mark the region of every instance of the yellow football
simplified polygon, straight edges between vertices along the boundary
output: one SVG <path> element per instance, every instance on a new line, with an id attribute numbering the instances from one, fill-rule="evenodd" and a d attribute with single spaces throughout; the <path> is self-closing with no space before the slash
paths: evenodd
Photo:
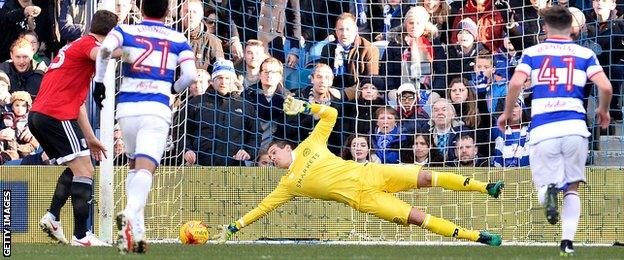
<path id="1" fill-rule="evenodd" d="M 207 228 L 205 224 L 200 221 L 188 221 L 180 227 L 179 239 L 182 244 L 202 244 L 206 243 L 209 238 L 209 233 Z"/>

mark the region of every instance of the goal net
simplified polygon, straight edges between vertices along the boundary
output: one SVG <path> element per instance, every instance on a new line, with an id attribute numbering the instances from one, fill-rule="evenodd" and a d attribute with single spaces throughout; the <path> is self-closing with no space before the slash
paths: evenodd
<path id="1" fill-rule="evenodd" d="M 434 215 L 446 218 L 468 228 L 486 229 L 501 233 L 505 240 L 520 242 L 552 242 L 557 240 L 560 227 L 547 225 L 541 208 L 537 205 L 528 168 L 528 151 L 526 130 L 529 126 L 531 91 L 526 89 L 518 102 L 523 117 L 518 120 L 523 129 L 512 135 L 498 132 L 493 127 L 503 105 L 507 83 L 523 49 L 544 39 L 536 6 L 527 1 L 486 0 L 477 15 L 477 1 L 372 1 L 368 0 L 288 1 L 218 1 L 200 0 L 204 10 L 203 26 L 220 39 L 224 58 L 234 60 L 237 43 L 245 49 L 247 40 L 269 38 L 265 43 L 267 52 L 285 63 L 283 74 L 283 92 L 277 92 L 275 96 L 293 95 L 309 101 L 328 104 L 338 109 L 339 118 L 329 142 L 330 151 L 353 160 L 351 136 L 364 138 L 369 148 L 367 160 L 386 163 L 425 163 L 429 166 L 485 180 L 506 180 L 506 187 L 501 200 L 490 200 L 480 195 L 428 189 L 399 193 L 401 199 Z M 186 151 L 193 151 L 199 157 L 218 157 L 213 150 L 203 150 L 200 142 L 211 142 L 228 150 L 226 154 L 233 157 L 237 150 L 229 150 L 232 145 L 245 148 L 252 158 L 241 165 L 251 166 L 271 138 L 299 142 L 305 138 L 317 122 L 318 118 L 292 118 L 278 112 L 282 103 L 269 95 L 269 103 L 248 97 L 262 93 L 262 75 L 253 75 L 243 56 L 235 65 L 243 103 L 254 108 L 254 114 L 242 118 L 253 123 L 256 132 L 235 129 L 234 110 L 224 112 L 204 104 L 217 100 L 209 86 L 202 103 L 187 105 L 193 94 L 188 91 L 175 96 L 173 121 L 165 155 L 155 175 L 145 214 L 148 239 L 174 241 L 182 224 L 191 220 L 201 220 L 208 224 L 212 233 L 218 225 L 236 220 L 260 202 L 275 186 L 283 172 L 274 168 L 240 167 L 215 167 L 199 162 L 187 167 L 184 157 Z M 340 204 L 298 197 L 241 231 L 235 238 L 242 240 L 264 239 L 366 241 L 450 241 L 415 227 L 404 228 L 358 212 Z M 583 211 L 579 228 L 579 240 L 589 243 L 611 243 L 622 230 L 616 223 L 622 223 L 621 195 L 613 184 L 624 183 L 622 176 L 606 168 L 587 168 L 589 185 L 582 189 Z M 128 169 L 122 143 L 110 110 L 102 124 L 102 131 L 113 144 L 114 157 L 100 165 L 100 176 L 115 176 L 109 182 L 101 180 L 99 204 L 113 203 L 99 209 L 100 237 L 113 240 L 112 217 L 125 206 L 125 179 Z M 588 127 L 592 133 L 588 166 L 622 166 L 623 144 L 621 121 L 601 133 L 593 119 L 597 99 L 592 87 L 588 87 L 586 105 L 589 114 Z M 342 47 L 344 56 L 340 58 L 335 49 L 337 18 L 344 12 L 353 14 L 361 41 Z M 318 63 L 328 64 L 334 73 L 335 92 L 317 92 L 313 86 L 314 65 Z M 182 12 L 185 1 L 170 1 L 171 14 L 166 23 L 190 36 L 193 32 L 184 28 L 183 21 L 190 14 Z M 598 49 L 594 18 L 585 18 L 578 41 L 589 48 Z M 430 18 L 424 22 L 422 37 L 406 37 L 405 21 L 411 14 L 422 20 L 423 10 Z M 615 119 L 621 120 L 620 94 L 621 82 L 611 64 L 601 64 L 609 71 L 615 90 L 615 103 L 611 108 Z M 189 108 L 210 110 L 209 116 L 223 112 L 228 118 L 214 125 L 215 118 L 188 117 Z M 133 5 L 123 23 L 138 23 L 141 19 L 138 6 Z M 201 130 L 187 131 L 189 124 L 214 127 L 213 136 L 206 136 Z M 135 1 L 104 0 L 103 4 L 109 7 Z M 117 65 L 117 73 L 107 78 L 118 85 L 122 79 Z M 210 64 L 203 54 L 197 54 L 198 62 Z M 577 6 L 582 12 L 591 13 L 591 6 Z M 362 48 L 362 44 L 369 48 L 350 53 L 350 48 Z M 440 130 L 439 124 L 452 124 L 451 128 Z M 547 4 L 577 5 L 561 1 Z M 408 11 L 415 6 L 424 6 L 416 11 Z M 228 136 L 239 130 L 242 136 Z M 444 97 L 448 102 L 436 107 Z M 441 107 L 454 113 L 440 112 Z M 251 138 L 254 145 L 243 142 Z M 467 142 L 461 136 L 470 136 Z M 458 132 L 451 136 L 443 133 Z"/>

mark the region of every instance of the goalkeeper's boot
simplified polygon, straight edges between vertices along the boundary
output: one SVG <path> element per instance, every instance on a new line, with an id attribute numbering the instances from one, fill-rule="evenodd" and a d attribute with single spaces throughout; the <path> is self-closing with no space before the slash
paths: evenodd
<path id="1" fill-rule="evenodd" d="M 555 184 L 550 184 L 547 189 L 546 194 L 546 217 L 548 222 L 553 225 L 557 223 L 559 218 L 558 207 L 558 197 L 559 190 L 556 186 Z"/>
<path id="2" fill-rule="evenodd" d="M 40 228 L 51 238 L 56 241 L 63 244 L 70 244 L 64 235 L 62 226 L 60 222 L 55 220 L 55 216 L 51 212 L 47 212 L 41 219 L 39 223 Z"/>
<path id="3" fill-rule="evenodd" d="M 502 181 L 496 181 L 498 182 L 486 184 L 488 185 L 486 187 L 487 192 L 491 197 L 498 198 L 504 187 L 504 182 Z"/>
<path id="4" fill-rule="evenodd" d="M 490 233 L 487 231 L 481 231 L 478 238 L 477 242 L 485 244 L 492 246 L 500 246 L 502 242 L 500 235 L 492 233 Z"/>
<path id="5" fill-rule="evenodd" d="M 82 247 L 103 246 L 107 247 L 111 246 L 111 245 L 103 241 L 98 238 L 92 233 L 88 231 L 87 230 L 86 235 L 86 236 L 81 239 L 77 239 L 74 235 L 72 238 L 71 245 L 74 246 Z"/>
<path id="6" fill-rule="evenodd" d="M 130 220 L 127 215 L 123 211 L 117 215 L 116 220 L 117 227 L 118 231 L 118 238 L 116 242 L 117 247 L 118 251 L 122 254 L 126 254 L 129 252 L 133 252 L 134 245 L 132 229 L 132 225 Z"/>
<path id="7" fill-rule="evenodd" d="M 565 257 L 569 256 L 573 256 L 574 254 L 573 242 L 569 240 L 562 240 L 560 246 L 560 256 L 564 256 Z"/>

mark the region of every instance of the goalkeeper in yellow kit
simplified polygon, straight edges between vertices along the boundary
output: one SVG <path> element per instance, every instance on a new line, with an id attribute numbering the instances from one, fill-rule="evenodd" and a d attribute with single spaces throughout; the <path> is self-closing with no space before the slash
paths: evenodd
<path id="1" fill-rule="evenodd" d="M 499 182 L 489 184 L 451 173 L 423 171 L 419 165 L 387 165 L 372 163 L 363 164 L 341 159 L 328 150 L 327 141 L 337 118 L 337 111 L 329 106 L 314 104 L 288 97 L 284 104 L 285 114 L 294 115 L 301 113 L 312 113 L 320 116 L 320 120 L 310 135 L 298 146 L 286 141 L 274 141 L 269 145 L 268 154 L 276 167 L 288 170 L 275 189 L 255 208 L 228 226 L 223 226 L 219 234 L 212 238 L 223 244 L 240 229 L 251 224 L 271 211 L 295 197 L 307 197 L 340 202 L 346 204 L 355 209 L 404 226 L 415 224 L 443 236 L 474 241 L 498 247 L 501 243 L 501 236 L 485 231 L 475 231 L 462 228 L 447 220 L 429 215 L 399 199 L 392 193 L 423 187 L 441 187 L 447 189 L 462 191 L 475 191 L 486 193 L 495 198 L 499 196 L 504 184 Z"/>

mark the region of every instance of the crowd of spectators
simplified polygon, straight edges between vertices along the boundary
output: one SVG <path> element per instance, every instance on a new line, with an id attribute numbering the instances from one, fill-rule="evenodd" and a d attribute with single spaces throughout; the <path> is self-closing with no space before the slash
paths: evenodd
<path id="1" fill-rule="evenodd" d="M 329 149 L 338 156 L 362 162 L 399 163 L 416 163 L 428 166 L 471 166 L 520 167 L 528 165 L 531 90 L 527 87 L 518 98 L 511 123 L 503 133 L 494 126 L 497 116 L 502 110 L 508 82 L 524 50 L 544 40 L 539 11 L 551 5 L 567 5 L 574 16 L 572 39 L 576 42 L 593 50 L 615 88 L 610 114 L 617 124 L 622 123 L 621 84 L 624 79 L 624 21 L 616 0 L 573 1 L 563 0 L 471 0 L 455 1 L 425 0 L 239 0 L 172 0 L 169 25 L 186 33 L 195 54 L 199 80 L 183 95 L 176 97 L 174 121 L 178 123 L 172 132 L 170 152 L 177 155 L 178 164 L 213 166 L 271 166 L 264 149 L 272 139 L 284 139 L 298 143 L 306 138 L 318 120 L 314 115 L 286 116 L 281 109 L 286 96 L 291 95 L 310 102 L 332 106 L 339 111 L 338 119 L 328 142 Z M 4 30 L 0 48 L 0 75 L 0 103 L 4 121 L 0 125 L 1 163 L 30 156 L 41 162 L 45 159 L 35 140 L 28 139 L 27 126 L 22 125 L 22 107 L 28 107 L 36 97 L 41 80 L 54 53 L 66 43 L 79 37 L 84 30 L 85 0 L 0 0 L 0 26 Z M 141 20 L 135 0 L 116 0 L 121 23 L 134 23 Z M 115 155 L 123 156 L 123 144 L 116 134 Z M 587 98 L 594 95 L 592 86 L 585 88 Z"/>

